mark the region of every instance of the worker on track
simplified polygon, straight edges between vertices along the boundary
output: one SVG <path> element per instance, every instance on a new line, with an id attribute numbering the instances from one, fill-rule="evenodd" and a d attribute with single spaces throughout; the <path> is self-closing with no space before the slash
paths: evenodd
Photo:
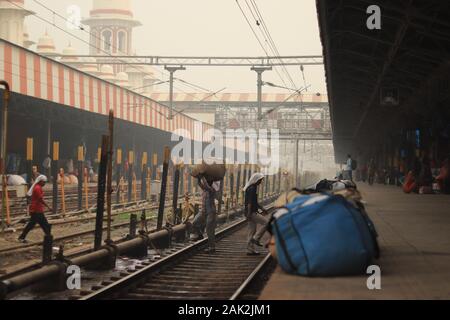
<path id="1" fill-rule="evenodd" d="M 192 240 L 199 240 L 203 239 L 202 228 L 206 219 L 206 231 L 208 238 L 208 248 L 206 252 L 211 254 L 215 253 L 215 239 L 216 217 L 216 210 L 215 203 L 216 193 L 220 190 L 217 182 L 210 183 L 202 176 L 198 178 L 198 184 L 202 191 L 202 204 L 200 213 L 194 218 L 193 223 L 193 230 L 198 236 Z"/>
<path id="2" fill-rule="evenodd" d="M 44 175 L 39 175 L 36 179 L 27 194 L 28 197 L 31 197 L 31 203 L 29 208 L 30 216 L 31 216 L 30 220 L 24 229 L 18 240 L 22 242 L 26 243 L 26 236 L 34 227 L 38 223 L 43 230 L 46 235 L 51 235 L 51 227 L 46 218 L 44 214 L 44 207 L 47 207 L 51 212 L 52 210 L 47 204 L 44 199 L 43 187 L 47 181 L 47 177 Z"/>
<path id="3" fill-rule="evenodd" d="M 245 212 L 248 223 L 247 254 L 248 255 L 259 255 L 260 253 L 255 250 L 255 246 L 262 246 L 260 241 L 265 232 L 267 231 L 268 219 L 262 215 L 258 213 L 258 210 L 261 210 L 267 214 L 267 212 L 258 202 L 258 194 L 257 189 L 264 179 L 264 175 L 261 173 L 254 173 L 250 178 L 246 184 L 243 189 L 245 193 Z M 257 231 L 257 224 L 261 224 L 263 226 Z"/>

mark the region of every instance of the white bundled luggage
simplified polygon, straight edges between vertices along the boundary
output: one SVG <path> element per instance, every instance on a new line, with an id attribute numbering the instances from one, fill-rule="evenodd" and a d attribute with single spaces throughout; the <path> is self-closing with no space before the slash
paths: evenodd
<path id="1" fill-rule="evenodd" d="M 69 175 L 70 184 L 77 185 L 78 185 L 78 180 L 77 176 L 76 176 L 72 174 Z"/>
<path id="2" fill-rule="evenodd" d="M 7 184 L 10 186 L 18 186 L 27 184 L 25 180 L 22 176 L 16 175 L 8 175 L 8 177 Z"/>

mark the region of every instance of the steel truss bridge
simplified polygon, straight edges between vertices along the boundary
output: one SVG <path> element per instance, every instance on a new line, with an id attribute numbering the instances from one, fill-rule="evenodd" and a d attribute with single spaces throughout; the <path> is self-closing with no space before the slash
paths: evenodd
<path id="1" fill-rule="evenodd" d="M 272 56 L 264 57 L 238 57 L 190 56 L 142 56 L 138 55 L 134 56 L 120 55 L 60 55 L 54 57 L 67 58 L 94 58 L 97 60 L 88 63 L 90 64 L 97 64 L 132 65 L 170 66 L 244 66 L 248 67 L 257 66 L 265 66 L 269 67 L 276 66 L 290 66 L 313 65 L 323 65 L 323 57 L 319 55 L 293 56 L 280 56 L 276 57 Z M 87 63 L 86 61 L 69 62 L 74 65 Z"/>

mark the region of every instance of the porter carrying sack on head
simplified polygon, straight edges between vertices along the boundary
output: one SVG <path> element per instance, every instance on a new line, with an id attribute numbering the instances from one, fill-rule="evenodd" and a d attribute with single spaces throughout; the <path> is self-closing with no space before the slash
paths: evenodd
<path id="1" fill-rule="evenodd" d="M 366 268 L 379 256 L 376 231 L 372 222 L 362 208 L 358 208 L 339 195 L 323 194 L 298 196 L 283 208 L 278 209 L 271 220 L 271 230 L 275 238 L 277 260 L 284 271 L 305 276 L 332 276 L 362 274 L 366 272 Z"/>
<path id="2" fill-rule="evenodd" d="M 224 164 L 212 163 L 214 164 L 206 164 L 204 161 L 203 163 L 195 165 L 191 171 L 191 175 L 194 177 L 204 176 L 208 182 L 210 182 L 219 181 L 223 179 L 225 175 L 226 169 Z"/>

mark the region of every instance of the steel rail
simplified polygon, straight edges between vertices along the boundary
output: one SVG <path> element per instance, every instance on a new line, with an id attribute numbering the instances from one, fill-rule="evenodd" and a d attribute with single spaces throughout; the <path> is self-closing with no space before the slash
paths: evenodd
<path id="1" fill-rule="evenodd" d="M 0 278 L 0 299 L 4 298 L 8 295 L 32 285 L 49 279 L 58 275 L 64 268 L 64 263 L 56 262 L 45 265 L 37 269 L 31 266 L 26 269 L 35 269 L 28 272 L 18 273 L 11 277 L 7 275 Z M 172 226 L 172 232 L 165 230 L 161 230 L 148 233 L 147 236 L 139 236 L 130 240 L 120 241 L 115 245 L 118 254 L 124 254 L 139 247 L 147 246 L 153 242 L 162 240 L 172 236 L 177 237 L 178 234 L 186 232 L 186 224 Z M 89 265 L 93 263 L 97 263 L 111 255 L 111 248 L 107 246 L 97 251 L 92 251 L 85 254 L 81 253 L 74 253 L 72 257 L 68 257 L 72 263 L 81 266 Z M 242 209 L 225 214 L 219 215 L 217 221 L 224 221 L 233 216 L 242 213 Z M 272 201 L 275 196 L 274 194 L 263 202 Z"/>
<path id="2" fill-rule="evenodd" d="M 169 266 L 177 265 L 178 263 L 183 264 L 183 259 L 191 255 L 196 253 L 201 249 L 207 245 L 207 239 L 203 239 L 176 252 L 127 276 L 96 291 L 80 298 L 79 300 L 99 300 L 115 298 L 128 289 L 145 282 L 147 278 L 159 271 Z M 248 221 L 244 218 L 234 223 L 222 230 L 216 232 L 216 238 L 225 238 L 226 236 L 230 236 L 236 231 L 240 230 L 245 224 Z M 250 275 L 251 279 L 247 278 L 238 289 L 240 292 L 245 288 L 244 284 L 250 283 L 254 276 L 258 274 L 262 267 L 261 262 L 254 271 Z M 270 202 L 273 198 L 268 198 L 265 203 Z M 270 210 L 274 207 L 272 205 L 266 209 Z M 265 261 L 267 256 L 262 259 Z M 231 296 L 234 297 L 235 293 Z"/>
<path id="3" fill-rule="evenodd" d="M 230 298 L 229 300 L 238 300 L 239 298 L 249 287 L 261 273 L 265 268 L 272 260 L 273 259 L 270 253 L 268 253 L 260 263 L 242 284 Z"/>

